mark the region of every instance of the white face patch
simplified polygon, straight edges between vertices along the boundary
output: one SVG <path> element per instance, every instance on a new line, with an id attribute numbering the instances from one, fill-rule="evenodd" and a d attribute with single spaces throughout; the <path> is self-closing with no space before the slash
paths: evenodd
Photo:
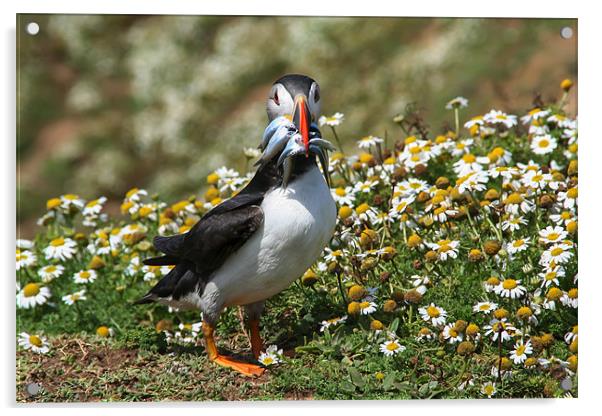
<path id="1" fill-rule="evenodd" d="M 268 115 L 270 120 L 274 119 L 281 116 L 292 116 L 294 105 L 294 99 L 283 85 L 278 83 L 273 85 L 267 100 L 266 106 Z"/>

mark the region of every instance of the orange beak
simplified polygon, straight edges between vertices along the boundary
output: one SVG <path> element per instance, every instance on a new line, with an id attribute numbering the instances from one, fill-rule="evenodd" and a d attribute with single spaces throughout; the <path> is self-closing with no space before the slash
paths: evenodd
<path id="1" fill-rule="evenodd" d="M 311 122 L 311 117 L 308 104 L 307 103 L 307 99 L 304 95 L 300 94 L 295 97 L 293 116 L 293 122 L 299 131 L 302 137 L 306 152 L 306 157 L 309 157 L 309 133 Z"/>

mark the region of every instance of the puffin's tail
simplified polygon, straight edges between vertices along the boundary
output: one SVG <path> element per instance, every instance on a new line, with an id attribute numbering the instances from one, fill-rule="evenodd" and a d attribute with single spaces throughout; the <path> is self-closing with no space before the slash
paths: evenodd
<path id="1" fill-rule="evenodd" d="M 196 283 L 195 274 L 190 269 L 190 265 L 185 262 L 180 262 L 167 274 L 145 295 L 133 303 L 135 305 L 151 303 L 163 298 L 167 298 L 171 297 L 178 298 L 180 297 L 183 284 L 187 286 L 186 283 Z M 150 259 L 148 260 L 162 259 L 170 256 L 165 256 L 160 258 Z M 163 264 L 174 264 L 172 263 L 160 263 Z"/>

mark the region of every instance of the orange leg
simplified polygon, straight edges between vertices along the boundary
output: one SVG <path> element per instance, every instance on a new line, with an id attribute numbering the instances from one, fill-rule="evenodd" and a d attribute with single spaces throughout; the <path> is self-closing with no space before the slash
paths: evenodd
<path id="1" fill-rule="evenodd" d="M 252 352 L 255 358 L 258 359 L 261 352 L 263 348 L 263 342 L 260 335 L 259 323 L 259 319 L 250 319 L 249 322 L 251 334 L 251 346 Z"/>
<path id="2" fill-rule="evenodd" d="M 258 376 L 262 375 L 265 369 L 257 365 L 238 361 L 218 353 L 213 334 L 214 332 L 214 327 L 203 320 L 202 329 L 206 344 L 206 347 L 209 359 L 219 365 L 230 368 L 237 371 L 246 376 Z"/>

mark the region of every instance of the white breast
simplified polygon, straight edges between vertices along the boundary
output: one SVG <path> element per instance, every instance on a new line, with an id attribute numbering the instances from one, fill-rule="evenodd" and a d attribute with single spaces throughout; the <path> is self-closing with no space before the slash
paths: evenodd
<path id="1" fill-rule="evenodd" d="M 293 281 L 301 276 L 315 261 L 332 236 L 336 221 L 336 207 L 325 181 L 317 167 L 313 167 L 294 181 L 285 189 L 277 188 L 267 193 L 261 205 L 264 213 L 264 223 L 249 240 L 234 254 L 230 257 L 211 279 L 205 288 L 201 303 L 221 303 L 225 306 L 242 305 L 267 299 L 288 287 Z"/>

